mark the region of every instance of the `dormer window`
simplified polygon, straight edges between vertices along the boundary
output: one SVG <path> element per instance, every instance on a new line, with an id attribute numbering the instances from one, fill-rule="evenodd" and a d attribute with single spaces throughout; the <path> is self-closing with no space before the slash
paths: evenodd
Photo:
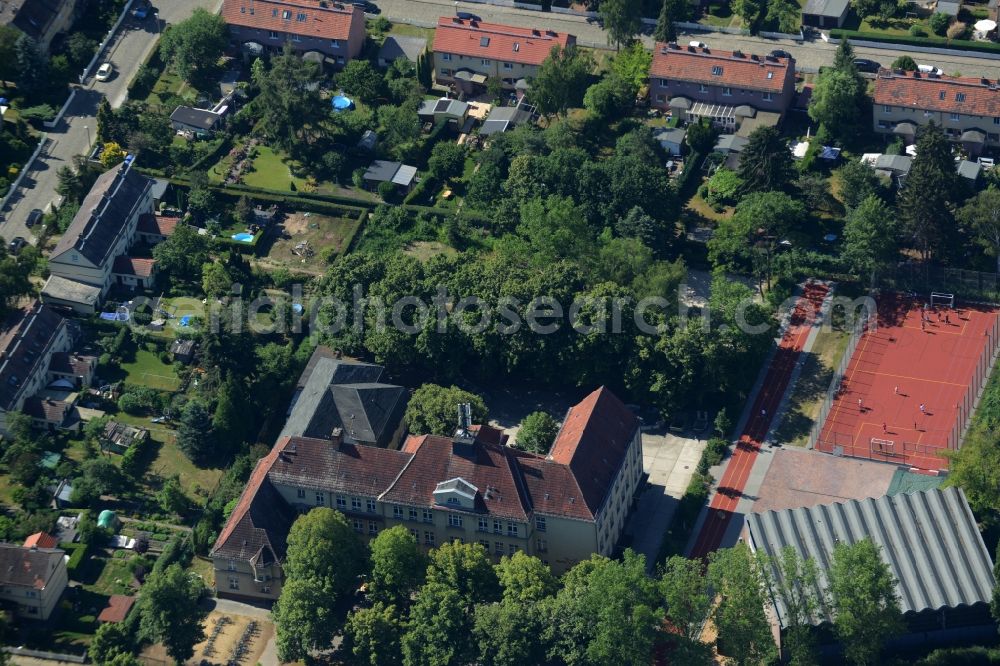
<path id="1" fill-rule="evenodd" d="M 461 506 L 461 503 L 459 499 L 455 497 L 448 497 L 445 503 L 451 506 Z"/>
<path id="2" fill-rule="evenodd" d="M 713 76 L 721 76 L 723 72 L 723 68 L 720 66 L 713 66 L 711 72 Z"/>

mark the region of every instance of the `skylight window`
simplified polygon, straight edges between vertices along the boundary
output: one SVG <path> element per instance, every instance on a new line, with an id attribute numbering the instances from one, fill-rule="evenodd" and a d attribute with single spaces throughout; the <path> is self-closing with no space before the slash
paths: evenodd
<path id="1" fill-rule="evenodd" d="M 513 46 L 513 50 L 514 52 L 518 52 L 519 50 L 519 46 L 520 46 L 518 42 L 514 42 Z"/>
<path id="2" fill-rule="evenodd" d="M 490 39 L 491 38 L 483 36 L 485 37 L 481 37 L 480 44 L 481 47 L 488 47 L 490 43 Z"/>
<path id="3" fill-rule="evenodd" d="M 720 66 L 713 66 L 712 69 L 712 75 L 717 76 L 721 76 L 723 72 L 723 68 Z"/>

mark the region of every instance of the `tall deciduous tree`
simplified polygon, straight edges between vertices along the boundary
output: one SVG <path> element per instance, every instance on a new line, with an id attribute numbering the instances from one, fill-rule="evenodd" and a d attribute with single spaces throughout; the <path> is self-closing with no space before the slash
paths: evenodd
<path id="1" fill-rule="evenodd" d="M 738 174 L 743 181 L 745 193 L 783 189 L 793 178 L 793 169 L 791 154 L 785 141 L 775 127 L 765 126 L 756 129 L 750 133 L 747 144 L 741 154 Z"/>
<path id="2" fill-rule="evenodd" d="M 843 644 L 846 658 L 858 664 L 876 664 L 885 641 L 902 632 L 904 628 L 894 576 L 880 555 L 880 547 L 867 538 L 852 544 L 841 542 L 835 545 L 829 575 L 829 590 L 834 617 L 834 631 Z"/>
<path id="3" fill-rule="evenodd" d="M 371 573 L 368 584 L 368 593 L 373 599 L 402 608 L 407 607 L 413 592 L 422 585 L 426 573 L 427 559 L 419 547 L 415 537 L 404 526 L 398 525 L 379 533 L 370 545 L 371 555 Z"/>
<path id="4" fill-rule="evenodd" d="M 950 143 L 940 127 L 932 122 L 920 129 L 916 143 L 917 153 L 898 200 L 898 208 L 906 231 L 914 246 L 926 258 L 932 254 L 951 227 L 950 222 L 952 218 L 951 205 L 957 177 Z"/>
<path id="5" fill-rule="evenodd" d="M 519 428 L 516 440 L 518 448 L 536 453 L 547 454 L 558 432 L 559 423 L 545 411 L 536 411 L 527 415 Z"/>
<path id="6" fill-rule="evenodd" d="M 566 47 L 555 46 L 538 69 L 536 77 L 530 81 L 532 99 L 542 115 L 565 114 L 569 108 L 581 105 L 591 74 L 595 66 L 594 58 L 589 52 L 572 46 Z"/>
<path id="7" fill-rule="evenodd" d="M 856 127 L 860 113 L 861 104 L 867 94 L 863 79 L 846 71 L 834 68 L 826 68 L 821 71 L 814 87 L 808 110 L 810 118 L 819 123 L 833 136 L 842 140 L 848 137 Z"/>
<path id="8" fill-rule="evenodd" d="M 602 0 L 598 8 L 604 28 L 608 34 L 608 42 L 618 48 L 630 43 L 641 30 L 641 2 L 637 0 Z"/>
<path id="9" fill-rule="evenodd" d="M 991 186 L 987 189 L 980 192 L 957 211 L 956 217 L 962 226 L 972 232 L 976 240 L 985 250 L 989 254 L 996 258 L 997 272 L 1000 272 L 1000 190 L 995 186 Z"/>
<path id="10" fill-rule="evenodd" d="M 358 97 L 369 104 L 383 94 L 384 86 L 383 76 L 376 70 L 368 60 L 358 59 L 351 59 L 337 77 L 337 83 L 347 92 Z"/>
<path id="11" fill-rule="evenodd" d="M 875 195 L 884 199 L 884 189 L 882 181 L 872 166 L 858 160 L 850 160 L 837 170 L 840 182 L 840 197 L 845 207 L 849 210 L 854 208 L 871 195 Z"/>
<path id="12" fill-rule="evenodd" d="M 204 236 L 199 235 L 195 228 L 186 224 L 178 224 L 169 238 L 153 248 L 153 257 L 157 261 L 159 269 L 165 273 L 169 273 L 172 279 L 177 280 L 191 281 L 196 284 L 200 282 L 202 266 L 208 261 L 209 256 L 208 239 Z"/>
<path id="13" fill-rule="evenodd" d="M 358 609 L 349 614 L 344 631 L 345 649 L 356 658 L 354 663 L 372 666 L 398 666 L 402 664 L 401 641 L 403 630 L 403 622 L 399 612 L 394 605 L 387 605 L 381 601 L 376 601 L 371 607 Z"/>
<path id="14" fill-rule="evenodd" d="M 799 4 L 793 0 L 771 0 L 767 6 L 766 20 L 774 24 L 780 32 L 791 33 L 799 30 L 801 10 Z"/>
<path id="15" fill-rule="evenodd" d="M 335 610 L 338 600 L 357 586 L 359 577 L 366 569 L 367 557 L 366 548 L 343 515 L 331 509 L 320 507 L 297 519 L 289 532 L 286 558 L 284 568 L 285 580 L 281 594 L 272 611 L 276 626 L 278 656 L 284 662 L 302 659 L 310 650 L 328 647 L 341 621 Z"/>
<path id="16" fill-rule="evenodd" d="M 183 79 L 193 82 L 199 73 L 213 69 L 226 46 L 228 42 L 228 29 L 225 21 L 220 15 L 209 12 L 202 8 L 196 8 L 189 18 L 169 28 L 161 37 L 160 50 L 163 58 Z"/>
<path id="17" fill-rule="evenodd" d="M 204 588 L 200 577 L 191 577 L 180 564 L 174 563 L 159 572 L 153 573 L 143 586 L 143 592 L 139 601 L 141 613 L 140 630 L 143 636 L 151 641 L 163 643 L 169 655 L 178 663 L 183 663 L 194 655 L 194 646 L 204 638 L 202 623 L 208 612 L 198 604 Z"/>
<path id="18" fill-rule="evenodd" d="M 866 280 L 873 277 L 881 269 L 891 264 L 898 253 L 897 226 L 891 210 L 881 199 L 874 195 L 870 195 L 850 212 L 844 228 L 843 256 L 854 272 Z"/>
<path id="19" fill-rule="evenodd" d="M 734 14 L 740 17 L 743 21 L 745 27 L 755 32 L 757 24 L 764 7 L 764 2 L 761 0 L 731 0 L 730 5 Z"/>
<path id="20" fill-rule="evenodd" d="M 22 34 L 21 32 L 11 25 L 0 25 L 0 82 L 14 80 L 17 76 L 18 71 L 17 56 L 17 43 Z"/>
<path id="21" fill-rule="evenodd" d="M 770 581 L 770 588 L 783 607 L 785 615 L 786 633 L 783 645 L 792 665 L 799 666 L 807 666 L 818 662 L 818 658 L 812 624 L 820 607 L 820 598 L 818 590 L 818 571 L 815 561 L 810 558 L 802 558 L 792 546 L 785 546 L 777 557 L 765 561 L 763 565 Z"/>
<path id="22" fill-rule="evenodd" d="M 713 612 L 713 619 L 718 630 L 719 642 L 724 645 L 725 653 L 738 664 L 745 665 L 764 663 L 774 655 L 775 647 L 764 611 L 767 601 L 764 590 L 764 581 L 760 565 L 745 543 L 740 542 L 732 548 L 719 550 L 710 555 L 708 574 L 719 600 Z"/>
<path id="23" fill-rule="evenodd" d="M 471 405 L 472 419 L 474 423 L 483 423 L 487 415 L 486 405 L 481 397 L 454 386 L 445 387 L 434 384 L 424 384 L 413 392 L 404 415 L 404 420 L 411 433 L 447 435 L 452 435 L 457 427 L 458 409 L 459 404 L 467 403 Z"/>
<path id="24" fill-rule="evenodd" d="M 701 561 L 675 556 L 665 562 L 660 580 L 660 590 L 666 605 L 666 618 L 679 635 L 675 642 L 674 653 L 679 663 L 711 663 L 711 647 L 699 640 L 703 623 L 711 607 L 711 600 Z"/>

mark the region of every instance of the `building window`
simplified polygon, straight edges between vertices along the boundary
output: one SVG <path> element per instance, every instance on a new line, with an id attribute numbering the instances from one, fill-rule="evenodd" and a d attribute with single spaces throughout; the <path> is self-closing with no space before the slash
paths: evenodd
<path id="1" fill-rule="evenodd" d="M 282 13 L 282 19 L 286 20 L 290 20 L 291 18 L 291 11 L 289 10 L 283 10 Z"/>
<path id="2" fill-rule="evenodd" d="M 403 508 L 397 505 L 393 505 L 393 514 L 394 518 L 399 519 L 403 519 Z"/>
<path id="3" fill-rule="evenodd" d="M 433 524 L 433 512 L 428 509 L 423 509 L 422 514 L 423 522 Z"/>
<path id="4" fill-rule="evenodd" d="M 1000 117 L 994 117 L 993 120 L 993 124 L 996 125 L 1000 125 Z"/>
<path id="5" fill-rule="evenodd" d="M 297 498 L 305 498 L 307 492 L 303 489 L 297 489 Z"/>
<path id="6" fill-rule="evenodd" d="M 442 53 L 442 60 L 445 61 L 451 61 L 452 59 L 451 54 L 449 53 Z"/>
<path id="7" fill-rule="evenodd" d="M 304 13 L 297 13 L 297 21 L 302 22 L 306 21 L 306 14 Z"/>
<path id="8" fill-rule="evenodd" d="M 358 519 L 353 519 L 353 527 L 356 532 L 361 533 L 364 529 L 364 525 L 362 520 Z"/>
<path id="9" fill-rule="evenodd" d="M 721 76 L 723 72 L 723 68 L 720 66 L 713 66 L 711 72 L 713 76 Z"/>
<path id="10" fill-rule="evenodd" d="M 481 59 L 481 65 L 484 66 L 489 66 L 491 61 L 488 59 Z"/>
<path id="11" fill-rule="evenodd" d="M 239 581 L 238 577 L 231 576 L 229 579 L 229 590 L 239 590 Z"/>
<path id="12" fill-rule="evenodd" d="M 504 543 L 501 541 L 496 541 L 494 545 L 495 547 L 495 553 L 498 554 L 503 554 L 504 552 Z"/>
<path id="13" fill-rule="evenodd" d="M 699 92 L 704 93 L 708 92 L 708 87 L 704 84 L 699 84 Z"/>
<path id="14" fill-rule="evenodd" d="M 483 517 L 479 517 L 478 522 L 478 531 L 483 532 L 489 532 L 489 522 L 487 518 Z"/>
<path id="15" fill-rule="evenodd" d="M 666 79 L 658 79 L 658 83 L 659 87 L 664 87 L 664 88 L 669 86 L 669 81 Z"/>
<path id="16" fill-rule="evenodd" d="M 504 62 L 503 65 L 503 69 L 507 71 L 511 71 L 513 68 L 513 64 L 508 62 Z"/>
<path id="17" fill-rule="evenodd" d="M 360 498 L 352 497 L 351 500 L 351 506 L 352 510 L 357 511 L 361 511 L 361 502 Z"/>
<path id="18" fill-rule="evenodd" d="M 424 544 L 433 546 L 435 542 L 435 537 L 433 532 L 429 531 L 424 531 Z"/>
<path id="19" fill-rule="evenodd" d="M 338 509 L 346 509 L 346 497 L 338 495 L 336 498 L 336 504 Z"/>
<path id="20" fill-rule="evenodd" d="M 537 539 L 536 544 L 536 548 L 537 552 L 543 552 L 541 553 L 547 552 L 547 541 L 544 539 Z"/>
<path id="21" fill-rule="evenodd" d="M 378 527 L 377 522 L 373 520 L 368 520 L 368 535 L 376 535 L 378 532 Z"/>
<path id="22" fill-rule="evenodd" d="M 945 100 L 946 96 L 946 91 L 942 90 L 940 91 L 939 92 L 939 100 Z"/>
<path id="23" fill-rule="evenodd" d="M 665 103 L 666 100 L 665 95 L 659 94 L 655 95 L 656 102 L 661 103 Z"/>
<path id="24" fill-rule="evenodd" d="M 493 532 L 497 534 L 502 533 L 502 521 L 498 519 L 493 519 Z"/>
<path id="25" fill-rule="evenodd" d="M 508 553 L 512 556 L 518 552 L 519 548 L 517 544 L 512 543 L 508 545 Z"/>
<path id="26" fill-rule="evenodd" d="M 959 102 L 963 102 L 967 99 L 965 93 L 956 93 L 956 101 Z"/>
<path id="27" fill-rule="evenodd" d="M 315 502 L 317 506 L 321 506 L 325 505 L 325 494 L 321 492 L 317 492 L 315 495 Z"/>
<path id="28" fill-rule="evenodd" d="M 461 515 L 457 514 L 449 514 L 448 518 L 449 526 L 454 527 L 463 527 L 463 520 Z"/>
<path id="29" fill-rule="evenodd" d="M 990 142 L 995 142 L 1000 141 L 1000 134 L 994 133 L 988 133 L 987 137 Z"/>
<path id="30" fill-rule="evenodd" d="M 301 36 L 297 34 L 293 34 L 290 39 L 295 42 L 301 42 L 302 40 Z"/>
<path id="31" fill-rule="evenodd" d="M 731 87 L 724 87 L 723 86 L 722 91 L 723 96 L 730 96 L 732 95 L 732 91 Z"/>
<path id="32" fill-rule="evenodd" d="M 418 519 L 417 509 L 411 507 L 408 511 L 408 516 L 409 520 L 413 521 L 417 521 Z"/>
<path id="33" fill-rule="evenodd" d="M 336 49 L 340 48 L 340 40 L 336 39 L 332 39 L 330 42 L 331 47 Z"/>
<path id="34" fill-rule="evenodd" d="M 261 586 L 260 590 L 262 594 L 263 593 L 266 594 L 271 592 L 271 586 L 267 585 L 263 585 L 265 586 Z"/>
<path id="35" fill-rule="evenodd" d="M 442 76 L 449 76 L 449 78 L 452 74 L 452 70 L 447 68 L 443 68 L 441 71 Z"/>
<path id="36" fill-rule="evenodd" d="M 518 536 L 518 526 L 515 522 L 507 521 L 507 532 L 508 536 Z"/>
<path id="37" fill-rule="evenodd" d="M 536 517 L 536 530 L 540 532 L 546 532 L 546 517 Z"/>
<path id="38" fill-rule="evenodd" d="M 888 125 L 889 124 L 884 121 L 878 121 L 877 125 L 879 129 L 888 129 Z"/>
<path id="39" fill-rule="evenodd" d="M 773 97 L 772 93 L 768 92 L 764 92 L 762 95 L 762 99 L 765 101 L 772 101 Z"/>
<path id="40" fill-rule="evenodd" d="M 953 121 L 959 121 L 960 119 L 960 114 L 955 113 L 951 113 L 950 116 L 950 120 Z"/>
<path id="41" fill-rule="evenodd" d="M 280 34 L 274 31 L 269 31 L 269 38 L 272 39 L 278 39 Z"/>
<path id="42" fill-rule="evenodd" d="M 489 541 L 484 539 L 485 540 L 479 540 L 478 543 L 484 548 L 487 553 L 489 552 L 490 543 Z"/>
<path id="43" fill-rule="evenodd" d="M 410 528 L 409 531 L 410 533 L 417 542 L 419 542 L 419 534 L 418 530 Z"/>
<path id="44" fill-rule="evenodd" d="M 272 17 L 276 18 L 278 15 L 278 11 L 279 10 L 275 9 L 273 10 L 272 11 Z"/>
<path id="45" fill-rule="evenodd" d="M 886 113 L 890 113 L 891 111 L 891 107 L 887 105 L 884 105 L 883 108 L 883 112 Z"/>
<path id="46" fill-rule="evenodd" d="M 228 570 L 231 571 L 236 571 L 237 569 L 236 563 L 235 560 L 229 560 L 228 565 Z"/>
<path id="47" fill-rule="evenodd" d="M 447 506 L 448 505 L 455 506 L 460 506 L 461 503 L 458 498 L 454 497 L 449 497 L 446 501 Z"/>

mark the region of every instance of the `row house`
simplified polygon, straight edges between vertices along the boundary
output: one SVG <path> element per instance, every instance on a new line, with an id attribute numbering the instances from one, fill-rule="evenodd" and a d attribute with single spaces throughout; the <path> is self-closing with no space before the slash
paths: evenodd
<path id="1" fill-rule="evenodd" d="M 20 618 L 43 621 L 50 618 L 68 584 L 68 578 L 65 551 L 54 547 L 24 546 L 0 542 L 0 601 Z"/>
<path id="2" fill-rule="evenodd" d="M 387 528 L 402 524 L 428 549 L 454 540 L 481 544 L 495 559 L 521 551 L 540 557 L 558 574 L 595 553 L 611 556 L 622 534 L 642 473 L 641 439 L 637 417 L 603 386 L 571 408 L 548 456 L 538 456 L 506 446 L 506 436 L 492 427 L 461 424 L 453 438 L 431 435 L 409 436 L 400 451 L 348 443 L 339 430 L 329 439 L 284 436 L 259 464 L 211 553 L 219 596 L 256 600 L 274 600 L 280 593 L 287 534 L 296 516 L 318 506 L 339 510 L 366 540 Z"/>
<path id="3" fill-rule="evenodd" d="M 526 90 L 532 78 L 537 75 L 539 67 L 555 47 L 567 48 L 576 45 L 575 35 L 543 29 L 523 28 L 454 17 L 441 17 L 438 22 L 433 43 L 434 80 L 440 85 L 453 86 L 464 94 L 473 95 L 483 91 L 489 79 L 499 79 L 504 89 Z"/>
<path id="4" fill-rule="evenodd" d="M 962 149 L 974 157 L 979 155 L 985 147 L 1000 147 L 1000 81 L 983 78 L 956 77 L 916 72 L 880 70 L 875 82 L 873 113 L 873 128 L 877 133 L 899 136 L 908 143 L 913 143 L 919 127 L 932 122 L 941 127 L 951 140 L 961 145 Z"/>
<path id="5" fill-rule="evenodd" d="M 348 60 L 358 57 L 364 45 L 366 38 L 364 11 L 360 7 L 330 0 L 224 0 L 221 15 L 229 27 L 231 41 L 255 52 L 279 53 L 288 45 L 298 54 L 320 54 L 320 58 L 342 68 Z"/>
<path id="6" fill-rule="evenodd" d="M 756 127 L 780 123 L 795 96 L 795 59 L 745 54 L 740 51 L 721 51 L 702 46 L 657 43 L 650 68 L 650 91 L 652 107 L 671 112 L 689 122 L 707 119 L 725 132 L 746 135 Z"/>

